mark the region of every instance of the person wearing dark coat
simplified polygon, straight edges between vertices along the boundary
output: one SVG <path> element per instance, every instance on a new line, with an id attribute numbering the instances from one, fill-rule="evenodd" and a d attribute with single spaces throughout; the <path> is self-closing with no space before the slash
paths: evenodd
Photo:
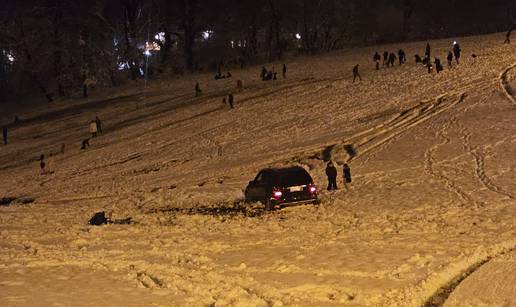
<path id="1" fill-rule="evenodd" d="M 345 163 L 343 166 L 343 183 L 347 191 L 348 190 L 349 190 L 348 184 L 351 183 L 352 179 L 351 178 L 351 173 L 349 165 Z"/>
<path id="2" fill-rule="evenodd" d="M 353 72 L 353 83 L 354 83 L 357 77 L 358 77 L 360 81 L 362 81 L 361 77 L 359 73 L 359 65 L 358 63 L 355 67 L 354 65 Z"/>
<path id="3" fill-rule="evenodd" d="M 374 63 L 375 61 L 376 69 L 377 70 L 379 70 L 380 60 L 381 62 L 381 57 L 379 53 L 377 52 L 376 52 L 373 57 Z"/>
<path id="4" fill-rule="evenodd" d="M 504 42 L 504 44 L 510 44 L 510 38 L 513 28 L 514 27 L 511 27 L 506 34 L 506 38 Z"/>
<path id="5" fill-rule="evenodd" d="M 8 137 L 8 132 L 7 127 L 3 127 L 2 129 L 3 139 L 4 145 L 7 145 Z"/>
<path id="6" fill-rule="evenodd" d="M 262 66 L 261 72 L 260 74 L 260 78 L 263 80 L 265 80 L 266 75 L 267 77 L 268 72 L 266 68 L 264 67 L 266 66 Z"/>
<path id="7" fill-rule="evenodd" d="M 454 42 L 453 49 L 453 53 L 455 57 L 456 63 L 459 64 L 459 60 L 461 55 L 461 50 L 460 45 L 456 42 Z"/>
<path id="8" fill-rule="evenodd" d="M 443 68 L 441 62 L 439 58 L 435 58 L 434 63 L 436 68 L 436 72 L 439 73 L 440 73 L 441 70 L 442 72 Z"/>
<path id="9" fill-rule="evenodd" d="M 450 50 L 447 56 L 448 67 L 450 68 L 452 67 L 453 55 L 453 54 Z"/>
<path id="10" fill-rule="evenodd" d="M 201 95 L 202 93 L 202 89 L 201 91 L 199 82 L 196 82 L 195 87 L 195 97 L 197 97 Z"/>
<path id="11" fill-rule="evenodd" d="M 286 77 L 287 72 L 287 68 L 286 64 L 283 64 L 282 73 L 283 78 L 285 79 Z"/>
<path id="12" fill-rule="evenodd" d="M 430 59 L 431 53 L 431 48 L 429 43 L 427 43 L 425 54 L 425 58 L 426 57 Z"/>
<path id="13" fill-rule="evenodd" d="M 388 66 L 391 65 L 391 67 L 393 67 L 396 60 L 396 55 L 393 53 L 392 53 L 389 55 Z"/>
<path id="14" fill-rule="evenodd" d="M 95 121 L 97 126 L 97 130 L 101 135 L 102 133 L 102 123 L 99 117 L 97 115 L 95 119 Z"/>
<path id="15" fill-rule="evenodd" d="M 386 51 L 383 54 L 383 63 L 384 67 L 386 65 L 388 65 L 388 61 L 389 53 L 390 52 Z"/>
<path id="16" fill-rule="evenodd" d="M 399 65 L 401 65 L 405 63 L 406 61 L 406 57 L 405 52 L 401 49 L 399 49 L 398 53 Z"/>
<path id="17" fill-rule="evenodd" d="M 43 172 L 44 174 L 46 165 L 45 160 L 45 155 L 43 154 L 42 153 L 39 160 L 40 162 L 40 167 L 42 174 Z"/>
<path id="18" fill-rule="evenodd" d="M 327 176 L 328 180 L 328 185 L 327 190 L 329 191 L 338 189 L 337 188 L 337 170 L 331 161 L 327 164 L 327 166 L 325 172 Z"/>
<path id="19" fill-rule="evenodd" d="M 415 56 L 415 62 L 418 63 L 422 63 L 422 61 L 421 57 L 417 54 Z"/>
<path id="20" fill-rule="evenodd" d="M 228 102 L 230 106 L 231 110 L 232 109 L 234 108 L 234 97 L 232 93 L 231 92 L 228 96 Z"/>

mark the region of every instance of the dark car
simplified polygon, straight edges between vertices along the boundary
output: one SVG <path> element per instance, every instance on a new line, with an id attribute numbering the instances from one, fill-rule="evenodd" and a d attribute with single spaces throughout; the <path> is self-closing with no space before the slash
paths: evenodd
<path id="1" fill-rule="evenodd" d="M 306 170 L 301 167 L 290 167 L 288 168 L 271 168 L 261 170 L 253 181 L 250 181 L 245 191 L 245 198 L 247 202 L 260 201 L 265 205 L 266 210 L 270 210 L 288 205 L 307 203 L 318 203 L 317 189 L 310 174 Z"/>

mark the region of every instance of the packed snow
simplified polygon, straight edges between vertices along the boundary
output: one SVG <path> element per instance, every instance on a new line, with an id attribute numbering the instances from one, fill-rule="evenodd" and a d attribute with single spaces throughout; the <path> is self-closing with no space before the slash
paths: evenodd
<path id="1" fill-rule="evenodd" d="M 211 74 L 149 82 L 146 89 L 141 81 L 114 92 L 97 91 L 89 100 L 71 99 L 54 103 L 45 108 L 19 113 L 21 124 L 9 130 L 9 144 L 0 146 L 0 198 L 6 198 L 0 208 L 0 305 L 5 306 L 430 306 L 510 306 L 515 304 L 516 192 L 516 45 L 503 45 L 504 34 L 430 41 L 433 54 L 444 62 L 454 40 L 460 42 L 463 53 L 460 64 L 437 74 L 414 62 L 413 54 L 424 54 L 426 41 L 352 49 L 314 57 L 290 58 L 287 78 L 266 82 L 259 80 L 260 66 L 232 71 L 232 79 L 214 80 Z M 266 213 L 260 203 L 244 204 L 242 190 L 262 167 L 300 165 L 309 170 L 320 190 L 321 204 L 291 207 Z M 328 156 L 338 165 L 340 177 L 345 161 L 350 165 L 353 178 L 350 190 L 326 191 L 325 167 Z M 403 47 L 409 63 L 376 71 L 372 57 L 375 51 L 396 51 Z M 89 226 L 88 220 L 98 211 L 111 212 L 113 220 L 131 218 L 132 223 Z M 88 124 L 97 114 L 103 121 L 103 134 L 90 140 L 91 147 L 81 151 L 81 141 L 89 137 Z M 235 95 L 235 110 L 221 103 L 222 98 L 231 92 Z M 351 69 L 358 63 L 363 81 L 352 83 Z M 38 157 L 46 155 L 46 174 L 41 174 Z M 198 80 L 204 95 L 195 98 L 194 84 Z M 236 92 L 236 79 L 242 79 L 245 90 Z M 3 125 L 15 116 L 4 113 Z M 282 63 L 267 64 L 279 71 Z"/>

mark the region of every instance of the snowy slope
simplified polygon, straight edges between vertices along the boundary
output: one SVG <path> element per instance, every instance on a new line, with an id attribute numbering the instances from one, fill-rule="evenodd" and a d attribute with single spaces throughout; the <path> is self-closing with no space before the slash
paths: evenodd
<path id="1" fill-rule="evenodd" d="M 459 39 L 464 54 L 461 64 L 438 74 L 428 74 L 425 68 L 413 63 L 412 54 L 423 54 L 426 41 L 400 45 L 410 55 L 408 65 L 375 71 L 371 60 L 376 48 L 353 49 L 315 58 L 297 58 L 289 63 L 288 79 L 271 82 L 258 81 L 259 66 L 233 72 L 233 80 L 214 81 L 209 74 L 152 83 L 145 91 L 140 83 L 123 91 L 87 101 L 63 101 L 42 112 L 22 115 L 26 123 L 10 132 L 11 145 L 0 147 L 0 197 L 30 196 L 36 199 L 34 204 L 0 206 L 0 302 L 6 306 L 50 305 L 219 306 L 307 306 L 366 305 L 418 306 L 444 303 L 447 298 L 474 296 L 482 278 L 473 279 L 477 269 L 484 268 L 516 247 L 515 219 L 516 177 L 516 103 L 513 96 L 516 85 L 516 46 L 501 45 L 501 34 Z M 330 147 L 338 164 L 349 161 L 354 176 L 351 191 L 323 192 L 320 207 L 302 206 L 265 214 L 260 204 L 241 204 L 242 190 L 261 167 L 296 164 L 307 167 L 323 191 L 325 162 L 321 159 Z M 132 217 L 136 224 L 93 227 L 86 225 L 93 212 L 112 211 L 114 218 Z M 104 121 L 105 134 L 91 141 L 91 149 L 80 151 L 80 141 L 88 136 L 87 123 L 97 115 Z M 58 152 L 62 143 L 66 144 L 65 155 L 54 154 L 49 162 L 53 174 L 40 175 L 37 156 Z M 222 97 L 233 90 L 237 78 L 243 79 L 245 90 L 235 94 L 236 109 L 230 110 L 221 103 Z M 434 53 L 444 60 L 452 42 L 448 39 L 431 42 Z M 354 64 L 360 63 L 363 82 L 352 84 L 350 76 Z M 193 85 L 197 79 L 202 85 L 204 96 L 194 98 Z M 352 144 L 358 155 L 349 158 L 342 147 Z M 400 46 L 378 46 L 378 51 L 396 51 Z M 514 271 L 514 261 L 496 261 Z M 509 296 L 514 288 L 497 283 Z M 508 298 L 493 298 L 492 302 L 509 302 Z M 480 301 L 489 304 L 491 291 Z M 87 299 L 106 291 L 101 299 Z"/>

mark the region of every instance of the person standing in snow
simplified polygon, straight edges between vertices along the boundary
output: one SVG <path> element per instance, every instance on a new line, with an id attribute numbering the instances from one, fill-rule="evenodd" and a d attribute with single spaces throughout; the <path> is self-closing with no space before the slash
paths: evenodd
<path id="1" fill-rule="evenodd" d="M 405 52 L 401 49 L 399 49 L 398 53 L 399 65 L 403 65 L 404 64 L 406 60 L 406 56 Z"/>
<path id="2" fill-rule="evenodd" d="M 4 126 L 2 129 L 3 139 L 4 145 L 7 145 L 8 137 L 8 132 L 7 127 Z"/>
<path id="3" fill-rule="evenodd" d="M 504 44 L 510 44 L 510 38 L 513 28 L 514 27 L 511 27 L 506 34 L 506 38 L 504 42 Z"/>
<path id="4" fill-rule="evenodd" d="M 228 96 L 228 102 L 230 106 L 230 109 L 234 109 L 234 97 L 232 93 L 231 92 Z"/>
<path id="5" fill-rule="evenodd" d="M 383 54 L 383 66 L 387 66 L 385 65 L 388 64 L 387 60 L 388 62 L 389 52 L 387 51 L 386 50 Z"/>
<path id="6" fill-rule="evenodd" d="M 349 190 L 348 184 L 350 184 L 352 180 L 351 177 L 351 173 L 350 168 L 346 162 L 343 166 L 343 183 L 346 190 Z"/>
<path id="7" fill-rule="evenodd" d="M 450 50 L 447 57 L 448 65 L 449 66 L 447 67 L 452 68 L 453 53 Z"/>
<path id="8" fill-rule="evenodd" d="M 201 91 L 199 82 L 196 82 L 195 87 L 195 97 L 197 97 L 201 95 L 202 95 L 202 89 Z"/>
<path id="9" fill-rule="evenodd" d="M 394 53 L 390 53 L 388 63 L 389 64 L 387 66 L 391 65 L 389 66 L 394 67 L 394 64 L 396 60 L 396 55 Z"/>
<path id="10" fill-rule="evenodd" d="M 286 77 L 287 72 L 287 68 L 286 64 L 283 64 L 282 73 L 283 78 L 285 79 Z"/>
<path id="11" fill-rule="evenodd" d="M 431 48 L 429 43 L 428 42 L 426 46 L 425 57 L 429 59 L 430 59 L 431 53 Z"/>
<path id="12" fill-rule="evenodd" d="M 261 81 L 265 81 L 266 77 L 268 73 L 268 72 L 265 66 L 262 66 L 261 72 L 260 74 L 260 78 L 263 80 Z"/>
<path id="13" fill-rule="evenodd" d="M 361 77 L 359 73 L 359 64 L 358 64 L 354 66 L 353 71 L 353 83 L 354 83 L 357 77 L 358 77 L 360 81 L 362 81 Z"/>
<path id="14" fill-rule="evenodd" d="M 41 174 L 44 174 L 45 172 L 46 163 L 45 162 L 45 155 L 43 154 L 42 153 L 39 159 L 40 163 L 40 168 Z"/>
<path id="15" fill-rule="evenodd" d="M 329 191 L 338 189 L 337 188 L 337 170 L 331 161 L 327 164 L 327 166 L 325 172 L 327 176 L 328 180 L 328 185 L 327 190 Z"/>
<path id="16" fill-rule="evenodd" d="M 376 66 L 376 70 L 379 70 L 380 63 L 381 57 L 379 53 L 377 52 L 376 51 L 373 57 L 373 61 L 374 60 Z"/>
<path id="17" fill-rule="evenodd" d="M 89 125 L 89 132 L 91 133 L 92 137 L 93 138 L 97 136 L 97 131 L 98 131 L 97 127 L 97 123 L 93 120 L 92 120 Z"/>
<path id="18" fill-rule="evenodd" d="M 242 80 L 238 79 L 236 82 L 237 90 L 239 92 L 243 91 L 243 84 Z"/>
<path id="19" fill-rule="evenodd" d="M 102 123 L 99 117 L 97 115 L 95 118 L 95 122 L 97 127 L 97 131 L 101 134 L 103 133 L 102 130 Z"/>
<path id="20" fill-rule="evenodd" d="M 455 57 L 456 63 L 459 64 L 459 60 L 461 55 L 461 50 L 460 45 L 456 42 L 454 42 L 453 49 L 453 53 Z"/>

